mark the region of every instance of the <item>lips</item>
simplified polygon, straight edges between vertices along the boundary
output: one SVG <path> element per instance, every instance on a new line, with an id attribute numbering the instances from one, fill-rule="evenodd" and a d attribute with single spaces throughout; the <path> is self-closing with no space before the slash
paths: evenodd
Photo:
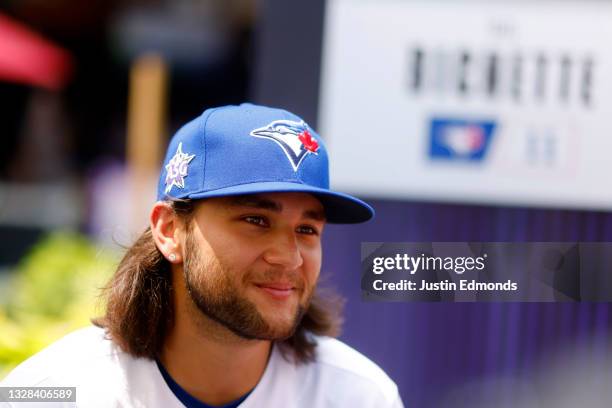
<path id="1" fill-rule="evenodd" d="M 278 290 L 291 290 L 295 288 L 293 284 L 287 283 L 259 283 L 261 284 L 256 284 L 256 286 L 268 288 Z"/>
<path id="2" fill-rule="evenodd" d="M 264 283 L 256 284 L 255 286 L 274 298 L 279 299 L 285 299 L 289 297 L 296 289 L 295 285 L 288 283 L 276 283 Z"/>

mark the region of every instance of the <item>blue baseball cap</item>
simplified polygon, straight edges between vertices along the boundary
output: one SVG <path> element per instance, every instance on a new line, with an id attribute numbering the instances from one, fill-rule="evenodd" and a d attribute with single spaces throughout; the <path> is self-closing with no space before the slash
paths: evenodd
<path id="1" fill-rule="evenodd" d="M 310 193 L 320 200 L 325 209 L 327 221 L 331 223 L 355 223 L 364 222 L 375 216 L 372 207 L 357 198 L 329 189 L 329 174 L 328 155 L 321 137 L 299 117 L 285 110 L 245 103 L 238 106 L 234 105 L 208 109 L 201 115 L 183 126 L 171 139 L 160 176 L 158 187 L 158 200 L 185 199 L 201 199 L 215 197 L 276 192 L 297 192 Z"/>

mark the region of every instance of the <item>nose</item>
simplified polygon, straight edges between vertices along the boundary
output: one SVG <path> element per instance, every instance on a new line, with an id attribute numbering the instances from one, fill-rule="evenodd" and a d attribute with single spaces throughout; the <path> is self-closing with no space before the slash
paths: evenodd
<path id="1" fill-rule="evenodd" d="M 299 245 L 293 232 L 288 233 L 278 233 L 270 242 L 268 247 L 263 256 L 264 260 L 271 265 L 280 266 L 288 270 L 294 270 L 302 266 L 303 262 L 303 259 Z"/>

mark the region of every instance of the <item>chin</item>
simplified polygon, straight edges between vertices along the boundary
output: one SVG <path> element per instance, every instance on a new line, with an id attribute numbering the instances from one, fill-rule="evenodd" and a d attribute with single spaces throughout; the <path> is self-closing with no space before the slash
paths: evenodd
<path id="1" fill-rule="evenodd" d="M 266 319 L 269 331 L 273 337 L 290 337 L 294 333 L 295 329 L 299 323 L 294 320 L 295 315 L 292 315 L 291 319 L 286 319 L 281 320 L 277 319 Z"/>
<path id="2" fill-rule="evenodd" d="M 268 340 L 277 341 L 282 341 L 287 339 L 291 337 L 295 332 L 296 326 L 292 325 L 289 327 L 275 328 L 271 327 L 270 330 L 269 336 L 266 336 Z"/>
<path id="3" fill-rule="evenodd" d="M 270 339 L 277 340 L 283 340 L 292 336 L 293 335 L 301 320 L 303 315 L 301 306 L 300 308 L 293 309 L 292 312 L 281 318 L 278 314 L 267 317 L 264 317 L 268 327 L 269 334 Z"/>

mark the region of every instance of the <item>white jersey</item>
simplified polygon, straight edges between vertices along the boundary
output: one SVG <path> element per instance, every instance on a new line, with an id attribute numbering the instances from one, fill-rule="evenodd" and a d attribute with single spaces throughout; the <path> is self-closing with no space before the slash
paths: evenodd
<path id="1" fill-rule="evenodd" d="M 17 403 L 13 405 L 0 403 L 0 407 L 10 407 L 39 406 L 43 408 L 58 407 L 105 407 L 171 408 L 184 407 L 168 386 L 155 362 L 149 359 L 132 357 L 106 338 L 103 329 L 91 327 L 74 332 L 56 342 L 24 362 L 14 370 L 0 383 L 2 387 L 49 386 L 76 387 L 76 403 Z M 325 337 L 318 337 L 317 357 L 314 362 L 296 365 L 283 358 L 277 347 L 273 347 L 269 361 L 261 380 L 240 406 L 241 408 L 260 407 L 305 407 L 363 407 L 402 408 L 402 403 L 396 385 L 379 367 L 361 354 L 338 340 Z"/>

